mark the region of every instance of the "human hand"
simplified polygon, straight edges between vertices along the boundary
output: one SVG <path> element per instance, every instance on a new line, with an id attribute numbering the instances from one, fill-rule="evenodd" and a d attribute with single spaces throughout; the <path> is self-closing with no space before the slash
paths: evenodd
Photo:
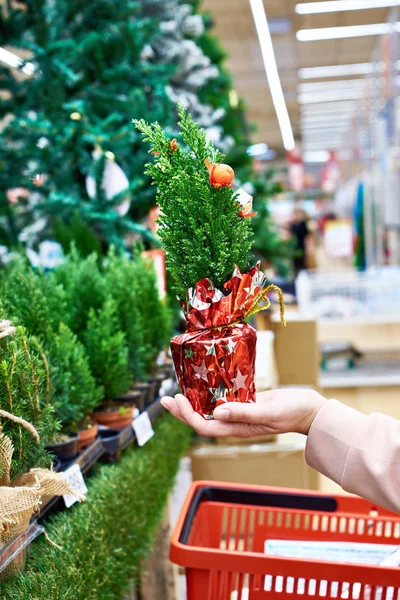
<path id="1" fill-rule="evenodd" d="M 312 423 L 321 407 L 327 400 L 313 390 L 285 389 L 273 391 L 258 393 L 256 403 L 247 403 L 231 402 L 223 404 L 216 408 L 213 414 L 215 419 L 206 420 L 199 414 L 194 411 L 188 399 L 179 394 L 174 397 L 162 397 L 161 404 L 177 418 L 193 428 L 198 435 L 214 437 L 237 437 L 242 438 L 262 436 L 268 434 L 278 434 L 290 432 L 295 432 L 307 435 Z"/>

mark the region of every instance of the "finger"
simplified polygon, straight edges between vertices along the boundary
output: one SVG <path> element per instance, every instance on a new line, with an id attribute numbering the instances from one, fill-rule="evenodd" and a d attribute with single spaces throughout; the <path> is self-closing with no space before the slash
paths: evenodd
<path id="1" fill-rule="evenodd" d="M 181 414 L 185 422 L 195 430 L 198 435 L 205 437 L 226 437 L 235 436 L 238 429 L 238 423 L 224 423 L 218 422 L 213 419 L 207 420 L 194 410 L 189 401 L 183 395 L 179 394 L 176 397 L 177 403 L 181 412 Z"/>
<path id="2" fill-rule="evenodd" d="M 189 424 L 183 419 L 181 412 L 177 403 L 176 399 L 171 397 L 163 397 L 160 402 L 161 402 L 162 406 L 167 410 L 176 418 L 185 424 Z"/>
<path id="3" fill-rule="evenodd" d="M 188 399 L 181 394 L 177 394 L 175 398 L 181 414 L 186 423 L 194 429 L 199 435 L 204 436 L 211 435 L 207 431 L 207 421 L 199 414 L 195 412 Z"/>
<path id="4" fill-rule="evenodd" d="M 257 425 L 264 425 L 268 426 L 269 417 L 266 405 L 258 405 L 254 403 L 229 402 L 216 408 L 214 412 L 214 418 L 219 421 L 227 421 L 239 423 L 243 423 Z"/>

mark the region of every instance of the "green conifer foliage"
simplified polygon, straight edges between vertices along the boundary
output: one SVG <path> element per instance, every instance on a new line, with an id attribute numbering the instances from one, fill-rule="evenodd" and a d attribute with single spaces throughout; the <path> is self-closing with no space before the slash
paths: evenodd
<path id="1" fill-rule="evenodd" d="M 35 272 L 24 258 L 20 257 L 11 264 L 3 278 L 2 295 L 7 312 L 21 324 L 25 325 L 28 331 L 38 339 L 47 362 L 49 371 L 49 396 L 51 404 L 55 407 L 55 416 L 61 423 L 64 430 L 74 428 L 86 416 L 91 413 L 102 397 L 102 390 L 97 387 L 93 376 L 90 371 L 88 357 L 83 346 L 69 328 L 61 322 L 68 317 L 67 295 L 63 288 L 57 281 L 55 273 Z"/>
<path id="2" fill-rule="evenodd" d="M 46 392 L 47 368 L 42 350 L 36 341 L 27 335 L 24 328 L 18 327 L 13 334 L 0 338 L 0 405 L 1 409 L 25 420 L 35 427 L 40 437 L 39 441 L 34 438 L 31 432 L 19 424 L 5 417 L 1 418 L 3 432 L 10 438 L 14 446 L 14 451 L 11 467 L 11 481 L 36 466 L 48 467 L 52 461 L 44 449 L 54 437 L 57 430 L 57 423 L 54 417 L 54 408 L 48 401 L 48 396 Z M 0 320 L 5 319 L 6 315 L 2 307 L 0 307 Z"/>
<path id="3" fill-rule="evenodd" d="M 136 279 L 138 283 L 138 300 L 142 316 L 143 328 L 143 336 L 146 347 L 146 372 L 149 376 L 154 370 L 159 353 L 168 345 L 172 330 L 172 313 L 168 305 L 167 300 L 163 301 L 160 299 L 156 276 L 153 261 L 149 259 L 147 260 L 138 255 L 135 258 L 137 275 Z"/>
<path id="4" fill-rule="evenodd" d="M 0 6 L 1 45 L 14 47 L 18 53 L 28 56 L 34 72 L 28 76 L 9 66 L 1 66 L 2 88 L 6 93 L 0 98 L 0 115 L 12 115 L 0 135 L 0 199 L 5 217 L 7 243 L 17 245 L 21 232 L 29 233 L 29 244 L 33 245 L 60 232 L 60 221 L 67 227 L 73 224 L 76 213 L 106 248 L 110 243 L 123 247 L 126 232 L 133 231 L 145 236 L 149 232 L 137 222 L 154 203 L 154 193 L 143 173 L 146 154 L 137 134 L 130 125 L 131 116 L 159 120 L 166 125 L 173 121 L 173 106 L 166 93 L 170 67 L 142 60 L 142 51 L 157 32 L 158 20 L 141 17 L 141 1 L 129 0 L 73 0 L 52 5 L 46 0 L 35 0 L 34 2 L 14 3 L 8 2 Z M 102 184 L 109 151 L 114 154 L 116 163 L 121 167 L 128 179 L 128 190 L 117 191 L 111 198 L 105 195 Z M 25 187 L 32 193 L 27 202 L 12 207 L 7 203 L 6 189 Z M 131 198 L 131 216 L 120 214 L 118 206 L 125 197 Z M 93 176 L 97 183 L 94 197 L 89 196 L 86 185 L 87 176 Z M 36 188 L 31 179 L 36 173 L 46 174 L 45 183 Z M 97 147 L 100 153 L 99 160 L 93 154 Z"/>
<path id="5" fill-rule="evenodd" d="M 57 418 L 62 424 L 64 430 L 77 430 L 80 422 L 92 412 L 99 404 L 103 397 L 103 389 L 97 385 L 90 369 L 89 359 L 84 347 L 66 325 L 61 324 L 58 332 L 54 337 L 49 356 L 49 362 L 51 378 L 51 395 L 55 408 Z"/>
<path id="6" fill-rule="evenodd" d="M 129 354 L 124 333 L 120 330 L 116 304 L 114 300 L 108 299 L 101 308 L 97 310 L 89 309 L 89 317 L 86 330 L 84 334 L 84 341 L 91 369 L 98 385 L 102 386 L 104 390 L 104 398 L 106 402 L 111 402 L 129 390 L 132 380 L 129 364 Z"/>
<path id="7" fill-rule="evenodd" d="M 129 366 L 134 380 L 144 379 L 146 373 L 145 366 L 147 349 L 145 345 L 144 330 L 146 326 L 143 313 L 147 300 L 143 304 L 142 299 L 140 272 L 137 261 L 119 253 L 111 247 L 104 265 L 104 276 L 106 289 L 115 303 L 120 330 L 124 332 L 129 355 Z"/>
<path id="8" fill-rule="evenodd" d="M 108 294 L 106 289 L 104 277 L 101 272 L 99 264 L 100 260 L 98 255 L 94 253 L 85 258 L 81 257 L 75 247 L 67 257 L 65 263 L 59 266 L 55 272 L 56 281 L 63 286 L 67 296 L 68 311 L 67 309 L 68 318 L 65 321 L 82 342 L 88 319 L 90 309 L 98 310 L 102 307 Z"/>
<path id="9" fill-rule="evenodd" d="M 182 107 L 178 107 L 183 142 L 188 146 L 189 150 L 179 147 L 173 150 L 167 137 L 158 123 L 148 124 L 143 121 L 135 121 L 136 126 L 142 133 L 145 141 L 150 143 L 150 151 L 158 153 L 154 163 L 147 164 L 147 169 L 158 189 L 157 200 L 161 210 L 159 235 L 166 254 L 167 265 L 175 282 L 175 288 L 180 298 L 184 298 L 187 288 L 195 285 L 197 281 L 205 277 L 210 278 L 219 289 L 232 275 L 235 263 L 242 270 L 246 270 L 249 264 L 249 253 L 252 245 L 250 220 L 239 217 L 240 206 L 233 190 L 226 187 L 217 189 L 210 185 L 209 174 L 204 162 L 207 158 L 212 163 L 222 163 L 223 157 L 206 139 L 205 134 Z"/>
<path id="10" fill-rule="evenodd" d="M 22 325 L 33 335 L 34 335 L 43 342 L 51 339 L 53 321 L 50 312 L 47 300 L 42 291 L 37 276 L 25 258 L 20 257 L 17 259 L 13 260 L 7 271 L 3 281 L 1 293 L 3 305 L 7 313 L 14 319 L 18 319 L 18 324 Z"/>

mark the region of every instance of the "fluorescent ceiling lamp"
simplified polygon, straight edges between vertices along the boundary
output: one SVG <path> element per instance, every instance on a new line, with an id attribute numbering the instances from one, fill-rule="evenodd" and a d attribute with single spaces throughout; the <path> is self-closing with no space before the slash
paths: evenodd
<path id="1" fill-rule="evenodd" d="M 293 150 L 295 143 L 292 128 L 281 84 L 279 76 L 273 47 L 267 19 L 264 8 L 263 0 L 250 0 L 250 4 L 257 33 L 262 53 L 264 65 L 274 106 L 276 113 L 284 146 L 287 151 Z"/>
<path id="2" fill-rule="evenodd" d="M 338 123 L 334 122 L 327 124 L 301 124 L 300 128 L 303 133 L 307 135 L 311 135 L 318 132 L 322 135 L 326 132 L 335 133 L 333 132 L 338 131 L 342 132 L 342 131 L 347 129 L 351 121 L 348 120 L 339 122 Z"/>
<path id="3" fill-rule="evenodd" d="M 317 113 L 313 117 L 311 113 L 303 114 L 300 117 L 300 122 L 304 124 L 305 123 L 334 123 L 351 119 L 356 113 L 351 111 L 341 112 L 335 113 L 330 112 L 324 113 L 326 112 Z"/>
<path id="4" fill-rule="evenodd" d="M 306 14 L 314 14 L 338 12 L 379 8 L 386 8 L 400 6 L 399 0 L 335 0 L 331 1 L 326 1 L 301 3 L 295 6 L 295 10 L 297 14 L 305 15 Z"/>
<path id="5" fill-rule="evenodd" d="M 322 82 L 316 82 L 302 83 L 298 85 L 297 90 L 300 93 L 312 92 L 317 91 L 328 91 L 342 89 L 358 89 L 366 87 L 367 79 L 350 79 L 348 80 L 341 80 Z"/>
<path id="6" fill-rule="evenodd" d="M 269 149 L 267 144 L 263 143 L 259 143 L 249 146 L 247 149 L 247 154 L 250 156 L 259 156 L 267 153 Z"/>
<path id="7" fill-rule="evenodd" d="M 304 68 L 298 70 L 298 75 L 300 79 L 313 79 L 359 75 L 366 75 L 375 72 L 376 68 L 376 63 L 356 63 L 354 64 L 350 64 L 325 66 Z"/>
<path id="8" fill-rule="evenodd" d="M 317 105 L 317 106 L 311 105 L 313 106 L 305 105 L 301 106 L 301 120 L 320 120 L 323 118 L 327 117 L 331 120 L 349 115 L 354 111 L 355 105 L 353 103 L 349 106 L 337 102 L 332 105 L 326 104 Z M 311 110 L 314 108 L 315 106 L 315 110 Z"/>
<path id="9" fill-rule="evenodd" d="M 332 27 L 300 30 L 296 33 L 297 40 L 305 42 L 306 41 L 312 41 L 338 39 L 359 37 L 368 36 L 382 35 L 400 30 L 400 23 L 380 23 L 376 24 L 372 24 L 349 26 Z"/>
<path id="10" fill-rule="evenodd" d="M 329 158 L 329 152 L 324 150 L 323 151 L 311 152 L 313 151 L 307 152 L 306 151 L 303 155 L 303 159 L 305 163 L 317 163 L 326 162 Z"/>
<path id="11" fill-rule="evenodd" d="M 350 100 L 354 100 L 361 99 L 363 95 L 363 90 L 358 90 L 357 89 L 353 90 L 332 92 L 327 92 L 299 94 L 297 99 L 300 104 L 312 104 L 319 103 L 340 101 L 344 99 Z"/>
<path id="12" fill-rule="evenodd" d="M 313 106 L 309 106 L 305 105 L 301 107 L 302 116 L 309 115 L 315 115 L 319 112 L 328 112 L 332 111 L 333 115 L 341 111 L 342 112 L 354 110 L 355 107 L 360 108 L 359 105 L 361 103 L 354 101 L 347 100 L 340 102 L 325 103 L 317 104 Z"/>
<path id="13" fill-rule="evenodd" d="M 0 47 L 0 61 L 12 67 L 19 69 L 23 72 L 28 75 L 32 75 L 35 70 L 35 66 L 31 63 L 28 62 L 24 63 L 24 61 L 15 54 L 10 52 L 4 48 Z"/>

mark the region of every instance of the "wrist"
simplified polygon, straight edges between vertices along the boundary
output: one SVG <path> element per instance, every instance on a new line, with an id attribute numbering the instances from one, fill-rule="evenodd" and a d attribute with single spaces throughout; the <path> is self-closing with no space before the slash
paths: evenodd
<path id="1" fill-rule="evenodd" d="M 308 435 L 311 427 L 316 417 L 323 406 L 327 401 L 327 399 L 317 392 L 313 391 L 310 391 L 307 400 L 306 408 L 304 416 L 298 432 L 304 435 Z"/>

